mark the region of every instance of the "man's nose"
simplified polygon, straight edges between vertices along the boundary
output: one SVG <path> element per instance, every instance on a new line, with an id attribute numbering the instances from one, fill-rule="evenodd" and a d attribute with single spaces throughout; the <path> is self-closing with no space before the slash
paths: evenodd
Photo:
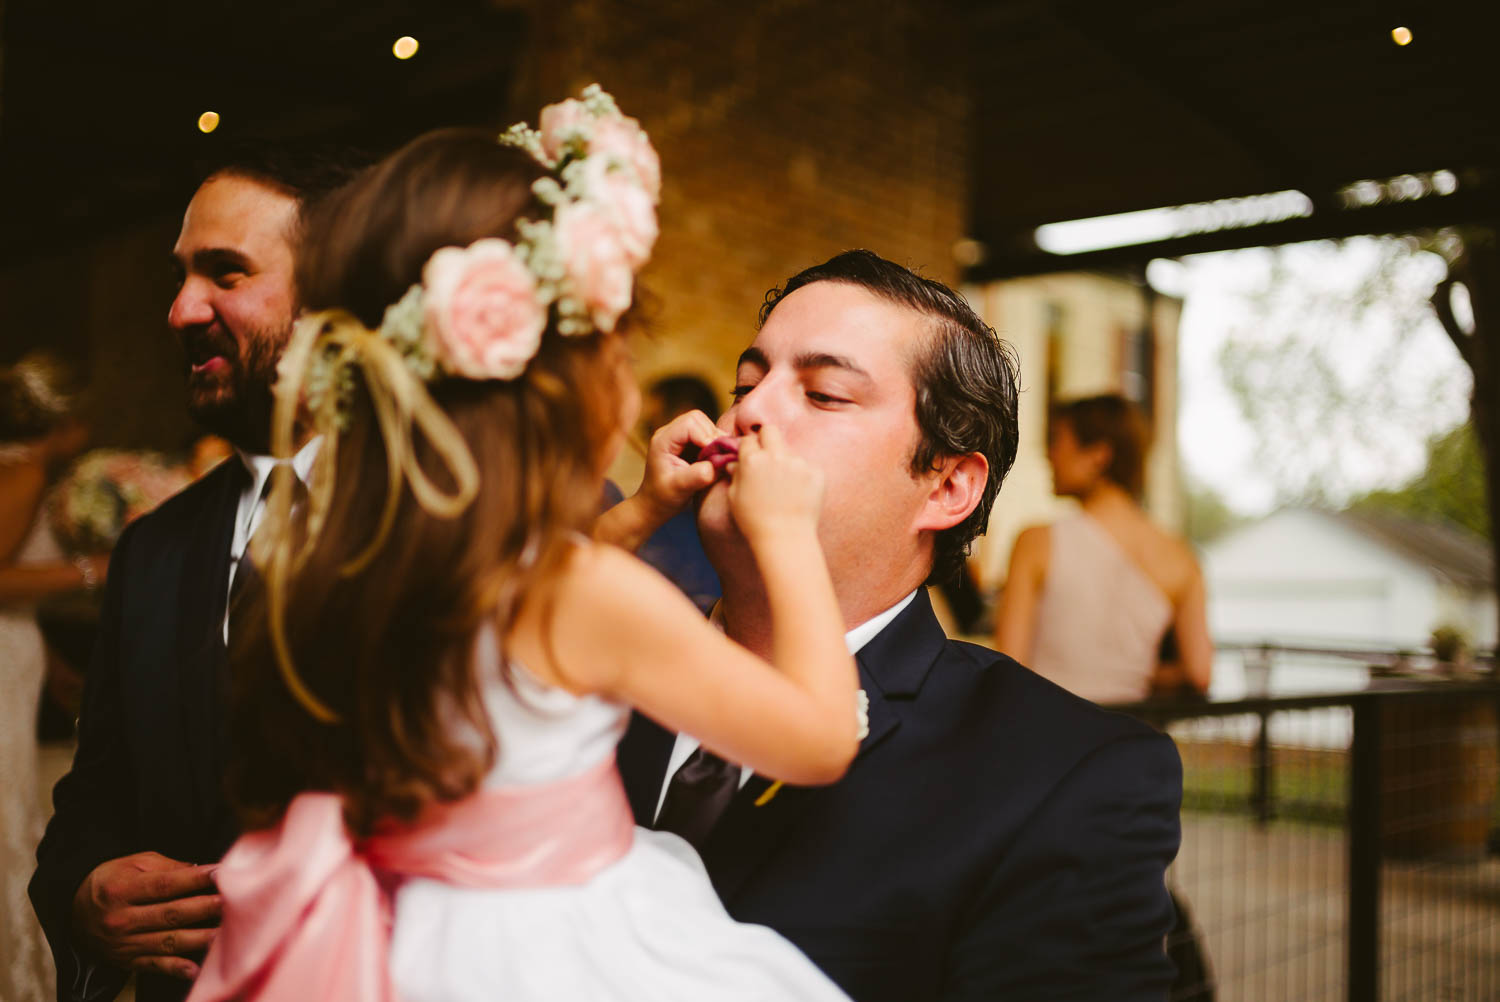
<path id="1" fill-rule="evenodd" d="M 742 395 L 728 413 L 733 417 L 732 429 L 735 435 L 740 436 L 758 432 L 767 421 L 773 408 L 772 395 L 767 391 L 766 380 L 762 382 Z"/>
<path id="2" fill-rule="evenodd" d="M 190 277 L 179 290 L 170 307 L 168 317 L 169 326 L 178 331 L 209 324 L 213 320 L 214 312 L 201 282 Z"/>

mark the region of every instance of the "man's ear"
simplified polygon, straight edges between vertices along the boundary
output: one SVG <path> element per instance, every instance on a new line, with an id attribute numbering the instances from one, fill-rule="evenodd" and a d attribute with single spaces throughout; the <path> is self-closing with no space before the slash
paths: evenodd
<path id="1" fill-rule="evenodd" d="M 981 453 L 974 452 L 945 459 L 933 483 L 933 487 L 919 516 L 915 527 L 920 530 L 943 531 L 960 523 L 972 513 L 982 500 L 989 473 L 987 458 Z"/>

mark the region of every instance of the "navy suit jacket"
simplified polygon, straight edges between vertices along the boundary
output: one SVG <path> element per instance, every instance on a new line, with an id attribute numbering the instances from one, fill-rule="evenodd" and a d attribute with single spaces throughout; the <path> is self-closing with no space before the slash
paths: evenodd
<path id="1" fill-rule="evenodd" d="M 221 787 L 228 743 L 225 735 L 227 659 L 222 633 L 234 520 L 243 480 L 243 467 L 233 458 L 125 530 L 112 556 L 98 638 L 87 676 L 74 764 L 54 790 L 55 813 L 38 850 L 38 866 L 28 890 L 57 962 L 60 1000 L 113 998 L 125 981 L 125 973 L 101 964 L 89 964 L 69 933 L 72 898 L 83 880 L 99 863 L 148 849 L 180 861 L 207 863 L 220 859 L 237 834 Z M 182 998 L 188 982 L 144 974 L 136 984 L 139 1002 Z"/>
<path id="2" fill-rule="evenodd" d="M 830 787 L 781 789 L 762 806 L 755 806 L 770 784 L 758 775 L 742 790 L 701 850 L 705 865 L 726 908 L 737 920 L 771 926 L 797 945 L 858 1002 L 1083 999 L 1117 1002 L 1166 999 L 1174 970 L 1162 947 L 1174 917 L 1163 876 L 1180 843 L 1181 762 L 1170 739 L 1132 718 L 1099 709 L 990 649 L 946 639 L 923 591 L 856 656 L 869 701 L 869 733 L 845 778 Z M 620 746 L 619 763 L 638 823 L 650 826 L 674 736 L 637 714 Z"/>

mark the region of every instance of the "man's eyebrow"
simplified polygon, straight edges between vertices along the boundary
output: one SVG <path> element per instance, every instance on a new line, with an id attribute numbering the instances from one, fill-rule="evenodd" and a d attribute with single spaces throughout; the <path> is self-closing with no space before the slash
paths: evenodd
<path id="1" fill-rule="evenodd" d="M 770 369 L 769 361 L 763 352 L 758 348 L 752 345 L 743 351 L 737 360 L 736 368 L 747 363 L 755 365 L 762 369 Z"/>
<path id="2" fill-rule="evenodd" d="M 872 378 L 866 370 L 848 357 L 825 352 L 802 352 L 793 358 L 792 366 L 800 371 L 812 369 L 835 368 L 844 370 L 854 375 L 868 380 Z M 750 346 L 739 357 L 736 367 L 748 363 L 768 371 L 771 367 L 769 359 L 758 347 Z"/>
<path id="3" fill-rule="evenodd" d="M 794 357 L 793 362 L 794 367 L 799 370 L 830 368 L 841 369 L 867 380 L 872 378 L 866 370 L 848 357 L 824 352 L 804 352 Z"/>
<path id="4" fill-rule="evenodd" d="M 207 273 L 226 269 L 244 271 L 250 271 L 250 260 L 241 252 L 231 248 L 212 247 L 194 251 L 192 255 L 192 266 L 195 271 Z"/>

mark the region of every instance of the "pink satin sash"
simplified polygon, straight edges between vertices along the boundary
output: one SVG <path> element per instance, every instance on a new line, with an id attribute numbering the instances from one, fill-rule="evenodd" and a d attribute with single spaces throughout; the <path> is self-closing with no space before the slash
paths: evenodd
<path id="1" fill-rule="evenodd" d="M 390 891 L 403 877 L 427 877 L 467 887 L 526 888 L 584 883 L 630 850 L 634 833 L 632 815 L 612 757 L 582 774 L 541 786 L 482 789 L 461 801 L 432 808 L 415 824 L 383 831 L 359 843 L 352 842 L 343 823 L 341 798 L 330 793 L 305 793 L 293 799 L 278 827 L 240 837 L 215 872 L 224 905 L 223 924 L 187 1001 L 312 999 L 354 1002 L 395 1002 L 387 965 L 392 915 Z"/>

